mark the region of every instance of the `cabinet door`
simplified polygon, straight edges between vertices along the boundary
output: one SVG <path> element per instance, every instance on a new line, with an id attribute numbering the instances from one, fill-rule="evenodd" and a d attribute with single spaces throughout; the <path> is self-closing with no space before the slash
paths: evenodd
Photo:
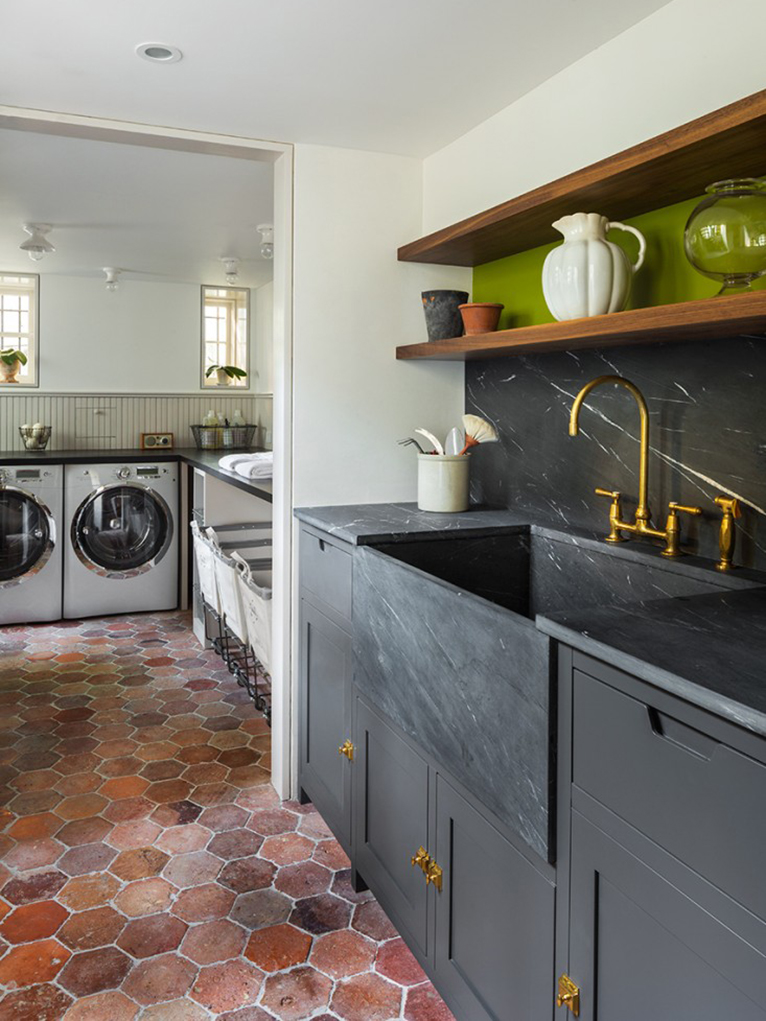
<path id="1" fill-rule="evenodd" d="M 438 987 L 451 996 L 451 1002 L 462 1007 L 457 1016 L 479 1021 L 539 1021 L 553 1016 L 554 886 L 439 774 L 436 779 L 436 823 L 435 858 L 443 870 L 441 893 L 435 893 L 436 913 L 435 971 Z"/>
<path id="2" fill-rule="evenodd" d="M 761 1004 L 766 957 L 722 921 L 575 811 L 572 815 L 571 858 L 571 907 L 568 973 L 581 990 L 581 1020 L 589 1021 L 766 1021 L 766 1009 Z"/>
<path id="3" fill-rule="evenodd" d="M 350 736 L 351 698 L 351 638 L 304 598 L 301 602 L 300 641 L 300 785 L 306 795 L 310 798 L 345 849 L 350 849 L 350 803 L 352 762 L 338 750 Z"/>
<path id="4" fill-rule="evenodd" d="M 430 953 L 427 912 L 428 892 L 424 874 L 419 867 L 412 867 L 411 860 L 420 847 L 428 849 L 429 766 L 426 762 L 393 728 L 382 715 L 371 709 L 362 699 L 358 699 L 355 733 L 358 752 L 354 778 L 354 811 L 356 831 L 355 853 L 358 870 L 398 929 L 426 956 Z"/>

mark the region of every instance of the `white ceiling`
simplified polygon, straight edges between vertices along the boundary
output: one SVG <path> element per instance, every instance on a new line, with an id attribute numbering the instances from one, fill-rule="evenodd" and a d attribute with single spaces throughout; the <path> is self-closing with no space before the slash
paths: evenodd
<path id="1" fill-rule="evenodd" d="M 260 256 L 261 237 L 254 228 L 273 219 L 273 165 L 240 159 L 76 139 L 10 130 L 0 130 L 0 271 L 24 269 L 44 274 L 101 276 L 104 265 L 122 268 L 127 278 L 194 283 L 224 284 L 224 269 L 218 258 L 233 255 L 240 259 L 240 285 L 256 288 L 272 278 L 272 264 Z M 26 239 L 23 222 L 50 222 L 54 227 L 50 237 L 57 251 L 35 264 L 17 246 Z"/>
<path id="2" fill-rule="evenodd" d="M 18 0 L 4 4 L 0 37 L 0 103 L 245 135 L 263 139 L 324 144 L 424 156 L 438 149 L 572 63 L 663 6 L 668 0 L 395 0 L 230 0 L 217 4 L 195 0 Z M 179 46 L 185 57 L 179 64 L 156 66 L 136 58 L 133 48 L 144 41 Z"/>

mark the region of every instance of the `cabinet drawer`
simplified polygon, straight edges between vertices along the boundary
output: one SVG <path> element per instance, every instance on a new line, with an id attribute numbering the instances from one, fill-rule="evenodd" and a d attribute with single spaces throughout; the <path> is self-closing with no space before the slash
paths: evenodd
<path id="1" fill-rule="evenodd" d="M 305 529 L 301 531 L 300 551 L 300 585 L 345 618 L 351 620 L 352 604 L 352 555 L 324 538 Z"/>
<path id="2" fill-rule="evenodd" d="M 766 844 L 766 767 L 674 717 L 575 670 L 573 718 L 573 780 L 576 785 L 761 918 L 766 920 L 766 886 L 763 882 L 763 849 Z"/>

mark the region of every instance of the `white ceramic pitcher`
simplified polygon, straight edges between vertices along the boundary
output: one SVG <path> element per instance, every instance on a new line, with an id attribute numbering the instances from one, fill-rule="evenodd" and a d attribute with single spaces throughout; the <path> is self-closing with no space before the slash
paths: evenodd
<path id="1" fill-rule="evenodd" d="M 551 225 L 564 235 L 564 243 L 549 253 L 544 264 L 542 278 L 544 297 L 551 312 L 558 321 L 605 314 L 623 310 L 628 300 L 633 275 L 643 264 L 646 246 L 645 238 L 636 228 L 617 222 L 611 222 L 601 214 L 581 212 L 562 217 Z M 606 232 L 611 229 L 618 229 L 632 233 L 639 240 L 639 254 L 636 262 L 632 265 L 622 248 L 606 239 Z"/>

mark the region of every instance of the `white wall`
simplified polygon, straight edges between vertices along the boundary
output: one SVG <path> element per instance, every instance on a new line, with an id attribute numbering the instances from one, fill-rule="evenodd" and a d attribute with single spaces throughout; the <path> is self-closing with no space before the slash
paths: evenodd
<path id="1" fill-rule="evenodd" d="M 420 291 L 435 286 L 451 287 L 465 281 L 465 271 L 397 263 L 396 248 L 422 234 L 422 163 L 417 159 L 301 144 L 295 149 L 294 238 L 294 501 L 296 506 L 415 499 L 416 465 L 412 450 L 399 448 L 395 442 L 421 424 L 442 435 L 458 422 L 463 408 L 463 364 L 395 361 L 396 344 L 426 340 Z"/>
<path id="2" fill-rule="evenodd" d="M 741 17 L 712 0 L 676 0 L 563 71 L 425 161 L 424 168 L 424 232 L 431 232 L 559 177 L 766 87 L 762 41 L 766 35 L 766 4 L 750 5 Z"/>
<path id="3" fill-rule="evenodd" d="M 273 393 L 274 345 L 274 285 L 272 281 L 251 291 L 251 314 L 252 318 L 251 335 L 251 385 L 253 390 L 261 394 L 269 394 Z"/>

